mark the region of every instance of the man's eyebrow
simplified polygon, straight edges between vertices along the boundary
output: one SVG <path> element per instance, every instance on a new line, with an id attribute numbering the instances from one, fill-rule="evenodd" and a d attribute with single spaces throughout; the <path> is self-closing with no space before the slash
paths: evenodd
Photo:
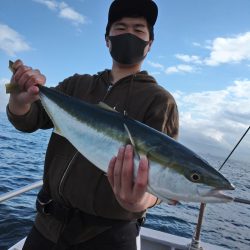
<path id="1" fill-rule="evenodd" d="M 123 22 L 115 22 L 114 25 L 116 26 L 121 25 L 125 26 L 127 25 Z"/>
<path id="2" fill-rule="evenodd" d="M 134 26 L 137 28 L 141 28 L 148 27 L 144 24 L 135 24 Z"/>
<path id="3" fill-rule="evenodd" d="M 131 25 L 137 28 L 143 28 L 147 26 L 144 24 L 139 23 Z M 121 21 L 117 21 L 119 22 L 114 23 L 114 26 L 127 26 L 127 24 Z"/>

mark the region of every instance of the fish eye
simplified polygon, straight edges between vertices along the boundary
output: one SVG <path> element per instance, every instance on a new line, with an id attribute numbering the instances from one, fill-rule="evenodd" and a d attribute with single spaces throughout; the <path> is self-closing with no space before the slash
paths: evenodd
<path id="1" fill-rule="evenodd" d="M 196 172 L 191 173 L 191 176 L 190 177 L 193 182 L 197 182 L 201 180 L 201 176 L 200 173 Z"/>

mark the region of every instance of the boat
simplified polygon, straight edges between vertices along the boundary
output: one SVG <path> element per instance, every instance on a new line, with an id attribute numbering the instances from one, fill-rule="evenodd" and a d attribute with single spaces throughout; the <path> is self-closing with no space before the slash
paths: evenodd
<path id="1" fill-rule="evenodd" d="M 166 233 L 151 229 L 143 227 L 141 229 L 139 241 L 139 245 L 138 250 L 188 250 L 192 249 L 213 250 L 225 250 L 228 248 L 225 248 L 203 242 L 201 243 L 201 247 L 197 248 L 190 248 L 190 239 Z M 25 238 L 10 248 L 7 250 L 21 250 L 25 240 Z"/>
<path id="2" fill-rule="evenodd" d="M 227 248 L 204 242 L 200 242 L 199 240 L 185 238 L 156 230 L 150 229 L 142 226 L 139 236 L 137 240 L 137 249 L 140 250 L 226 250 Z M 43 184 L 42 180 L 30 184 L 23 187 L 0 195 L 0 203 L 8 200 L 12 198 L 34 189 L 40 188 Z M 25 237 L 18 242 L 14 245 L 7 250 L 21 250 L 25 241 Z"/>

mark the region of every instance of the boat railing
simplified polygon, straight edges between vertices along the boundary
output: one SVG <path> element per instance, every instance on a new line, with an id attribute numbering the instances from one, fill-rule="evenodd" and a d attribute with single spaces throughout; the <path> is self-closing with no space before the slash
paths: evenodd
<path id="1" fill-rule="evenodd" d="M 41 180 L 38 181 L 33 183 L 22 187 L 14 190 L 12 191 L 10 191 L 0 195 L 0 203 L 1 203 L 15 197 L 32 190 L 40 187 L 43 185 L 43 181 Z"/>
<path id="2" fill-rule="evenodd" d="M 199 244 L 193 247 L 192 242 L 190 245 L 190 239 L 185 238 L 161 232 L 147 228 L 142 227 L 140 234 L 140 239 L 141 243 L 138 244 L 141 246 L 139 249 L 148 250 L 156 249 L 177 250 L 200 250 Z M 43 181 L 40 180 L 33 183 L 11 191 L 5 193 L 0 195 L 0 203 L 8 200 L 27 192 L 40 187 L 43 185 Z M 210 250 L 226 250 L 225 248 L 205 243 L 203 243 L 203 249 Z M 21 250 L 25 239 L 24 238 L 8 250 Z"/>

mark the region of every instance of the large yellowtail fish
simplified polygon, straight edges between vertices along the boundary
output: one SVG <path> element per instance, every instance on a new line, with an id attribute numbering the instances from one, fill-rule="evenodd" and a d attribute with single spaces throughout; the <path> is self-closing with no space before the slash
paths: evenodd
<path id="1" fill-rule="evenodd" d="M 142 155 L 146 155 L 149 161 L 150 170 L 149 168 L 148 191 L 166 202 L 170 200 L 192 202 L 212 203 L 232 201 L 234 199 L 222 193 L 222 190 L 234 190 L 233 185 L 220 173 L 199 156 L 183 145 L 174 140 L 165 134 L 158 131 L 123 114 L 117 112 L 104 104 L 94 105 L 66 95 L 54 89 L 40 86 L 40 99 L 46 111 L 54 124 L 55 132 L 65 137 L 77 150 L 97 167 L 106 173 L 111 157 L 117 154 L 119 148 L 129 143 L 133 145 L 135 153 L 134 162 L 134 172 L 136 176 L 138 168 L 139 158 Z"/>

